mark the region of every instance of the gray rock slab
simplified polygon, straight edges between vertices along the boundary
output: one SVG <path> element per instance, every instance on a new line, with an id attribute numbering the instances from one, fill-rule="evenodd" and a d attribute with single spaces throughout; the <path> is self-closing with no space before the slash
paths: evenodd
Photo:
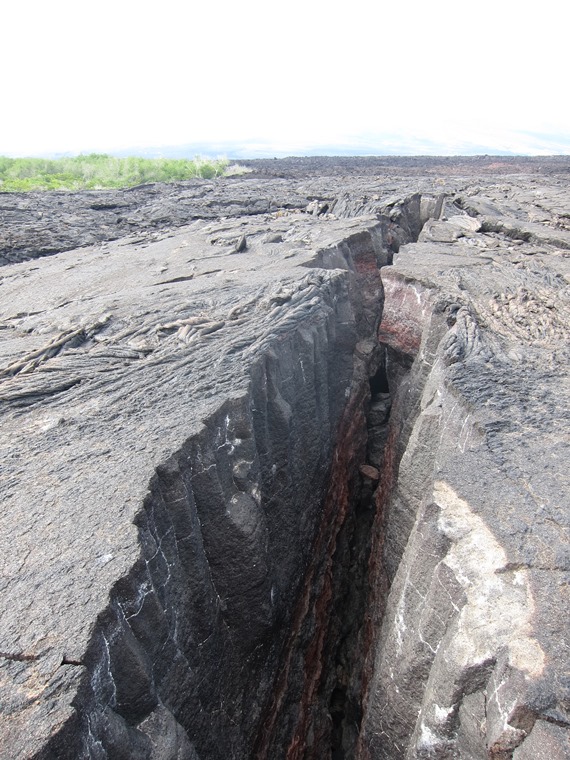
<path id="1" fill-rule="evenodd" d="M 337 250 L 341 241 L 378 226 L 376 220 L 336 221 L 301 215 L 295 217 L 214 223 L 199 222 L 152 242 L 119 241 L 102 248 L 83 248 L 40 260 L 3 269 L 0 312 L 1 490 L 2 494 L 0 660 L 2 675 L 1 757 L 30 756 L 71 716 L 88 645 L 114 584 L 127 576 L 140 557 L 140 539 L 135 519 L 148 495 L 150 476 L 192 437 L 227 399 L 243 397 L 249 386 L 251 365 L 285 334 L 310 321 L 323 310 L 323 286 L 339 274 L 309 268 L 317 259 L 329 256 L 349 267 Z M 234 242 L 246 234 L 247 250 L 237 253 Z"/>
<path id="2" fill-rule="evenodd" d="M 416 357 L 406 381 L 401 383 L 393 405 L 392 424 L 400 433 L 400 458 L 394 489 L 384 508 L 383 562 L 392 583 L 379 640 L 363 734 L 372 758 L 476 757 L 538 757 L 547 750 L 554 757 L 567 757 L 570 722 L 567 673 L 570 669 L 567 641 L 570 620 L 565 590 L 570 579 L 570 514 L 568 509 L 570 440 L 569 435 L 570 384 L 568 331 L 570 323 L 570 267 L 564 241 L 568 232 L 499 216 L 494 226 L 502 246 L 489 248 L 484 223 L 468 242 L 452 234 L 400 248 L 392 266 L 382 270 L 386 301 L 379 334 L 396 356 Z M 530 241 L 510 246 L 514 228 L 528 232 Z M 525 257 L 525 247 L 540 239 L 544 247 L 539 254 Z M 480 189 L 476 204 L 488 213 L 486 190 Z M 519 216 L 524 217 L 529 207 L 521 202 Z"/>

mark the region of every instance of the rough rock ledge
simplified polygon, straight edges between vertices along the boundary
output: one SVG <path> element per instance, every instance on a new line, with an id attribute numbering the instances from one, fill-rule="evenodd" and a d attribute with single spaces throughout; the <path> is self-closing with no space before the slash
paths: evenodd
<path id="1" fill-rule="evenodd" d="M 1 196 L 0 268 L 0 490 L 3 509 L 0 588 L 0 759 L 291 760 L 433 758 L 538 760 L 570 757 L 569 530 L 570 193 L 568 160 L 437 164 L 368 167 L 323 162 L 320 175 L 313 161 L 260 162 L 258 176 L 125 192 Z"/>

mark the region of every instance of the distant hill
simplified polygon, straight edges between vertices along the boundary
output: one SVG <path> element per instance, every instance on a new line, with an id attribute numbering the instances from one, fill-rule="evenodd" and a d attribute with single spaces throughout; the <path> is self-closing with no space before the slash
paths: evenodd
<path id="1" fill-rule="evenodd" d="M 363 135 L 337 143 L 321 143 L 294 141 L 287 142 L 254 137 L 240 141 L 194 142 L 180 145 L 131 147 L 118 151 L 109 151 L 114 155 L 120 156 L 137 155 L 152 158 L 192 158 L 199 156 L 210 158 L 225 157 L 231 159 L 280 158 L 292 156 L 412 156 L 416 155 L 439 156 L 460 155 L 464 156 L 487 155 L 570 155 L 570 137 L 565 135 L 553 135 L 524 132 L 517 132 L 504 138 L 500 144 L 489 144 L 483 136 L 447 141 L 443 138 L 437 140 L 411 136 L 407 134 Z"/>
<path id="2" fill-rule="evenodd" d="M 119 149 L 102 145 L 87 145 L 80 153 L 104 153 L 117 157 L 139 156 L 144 158 L 193 159 L 198 156 L 208 159 L 225 158 L 240 161 L 245 159 L 325 156 L 471 156 L 484 155 L 521 156 L 570 155 L 570 135 L 529 132 L 522 131 L 503 133 L 498 137 L 475 131 L 469 134 L 451 137 L 443 134 L 435 137 L 416 136 L 411 131 L 387 134 L 363 134 L 333 142 L 270 139 L 262 136 L 255 136 L 242 140 L 197 141 L 174 145 L 134 145 Z M 76 152 L 31 153 L 27 156 L 40 156 L 46 158 L 67 158 L 78 154 Z"/>

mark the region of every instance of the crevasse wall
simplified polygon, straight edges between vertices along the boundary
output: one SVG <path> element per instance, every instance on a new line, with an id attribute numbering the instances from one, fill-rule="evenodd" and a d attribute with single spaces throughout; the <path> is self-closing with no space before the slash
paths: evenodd
<path id="1" fill-rule="evenodd" d="M 303 626 L 310 646 L 313 616 L 304 617 L 299 607 L 305 594 L 321 596 L 332 538 L 323 539 L 322 526 L 343 519 L 337 496 L 331 497 L 331 461 L 343 455 L 352 469 L 359 461 L 334 444 L 340 431 L 345 444 L 354 413 L 362 427 L 362 409 L 383 293 L 377 268 L 390 257 L 379 225 L 320 253 L 315 265 L 332 269 L 322 275 L 317 315 L 300 323 L 294 319 L 252 364 L 249 391 L 226 401 L 197 434 L 157 469 L 137 518 L 142 556 L 128 575 L 115 584 L 108 607 L 100 616 L 85 661 L 68 665 L 84 671 L 74 713 L 37 758 L 217 758 L 262 756 L 269 725 L 285 723 L 273 736 L 272 742 L 301 733 L 304 717 L 292 694 L 306 689 L 304 665 L 284 688 L 286 709 L 272 719 L 279 696 L 279 673 L 291 657 L 290 646 L 296 620 Z M 340 489 L 347 487 L 345 471 Z"/>

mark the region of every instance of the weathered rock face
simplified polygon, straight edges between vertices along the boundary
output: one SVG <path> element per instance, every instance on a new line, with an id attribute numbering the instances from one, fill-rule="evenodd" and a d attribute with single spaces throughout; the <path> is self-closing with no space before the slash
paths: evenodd
<path id="1" fill-rule="evenodd" d="M 3 489 L 7 515 L 2 556 L 5 586 L 2 644 L 6 708 L 2 730 L 6 757 L 194 757 L 250 756 L 270 697 L 325 504 L 332 450 L 346 400 L 362 371 L 357 345 L 374 334 L 382 292 L 378 267 L 392 255 L 383 246 L 382 226 L 376 219 L 341 223 L 305 218 L 250 225 L 231 223 L 189 230 L 136 251 L 128 244 L 101 251 L 84 250 L 42 260 L 35 291 L 29 264 L 8 268 L 2 284 L 4 320 L 2 397 L 4 414 Z M 236 254 L 234 240 L 246 234 L 247 249 Z"/>
<path id="2" fill-rule="evenodd" d="M 373 616 L 384 621 L 369 663 L 368 700 L 358 756 L 378 758 L 503 758 L 532 756 L 534 726 L 547 735 L 555 756 L 568 757 L 568 731 L 569 685 L 565 679 L 568 606 L 564 600 L 568 578 L 568 471 L 559 465 L 568 458 L 568 328 L 570 313 L 568 282 L 567 233 L 544 230 L 541 235 L 554 238 L 542 248 L 510 245 L 509 239 L 476 231 L 478 221 L 471 218 L 468 236 L 456 240 L 457 220 L 430 223 L 427 238 L 437 228 L 440 241 L 404 246 L 383 275 L 386 302 L 379 337 L 388 346 L 390 384 L 397 388 L 391 418 L 391 465 L 384 469 L 385 484 L 376 494 L 381 511 L 373 550 L 379 554 Z M 380 576 L 391 587 L 387 605 Z"/>
<path id="3" fill-rule="evenodd" d="M 40 257 L 1 269 L 0 378 L 3 523 L 0 638 L 1 758 L 298 759 L 382 758 L 549 758 L 569 756 L 568 548 L 568 365 L 570 202 L 565 174 L 468 178 L 469 167 L 417 177 L 338 176 L 337 165 L 310 179 L 294 161 L 292 174 L 277 180 L 254 178 L 113 193 L 7 197 L 1 203 L 37 215 L 54 199 L 62 205 L 53 222 L 15 226 L 4 216 L 5 262 Z M 130 192 L 133 236 L 106 230 L 102 215 Z M 98 245 L 43 257 L 92 240 Z M 38 224 L 51 242 L 37 246 Z"/>

